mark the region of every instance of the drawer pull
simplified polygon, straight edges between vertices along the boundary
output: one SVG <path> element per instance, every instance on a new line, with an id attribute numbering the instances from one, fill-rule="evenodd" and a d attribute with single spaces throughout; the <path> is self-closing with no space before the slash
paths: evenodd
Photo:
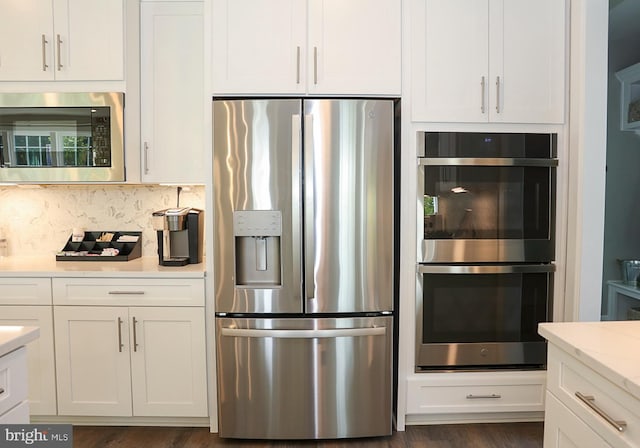
<path id="1" fill-rule="evenodd" d="M 145 293 L 145 291 L 109 291 L 108 294 L 111 295 L 144 295 Z"/>
<path id="2" fill-rule="evenodd" d="M 481 395 L 469 394 L 465 397 L 468 399 L 497 399 L 501 398 L 501 394 L 493 394 Z"/>
<path id="3" fill-rule="evenodd" d="M 620 432 L 624 431 L 627 425 L 625 421 L 617 420 L 612 419 L 609 415 L 598 407 L 595 403 L 595 398 L 589 395 L 585 395 L 579 392 L 575 392 L 575 395 L 590 408 L 607 421 L 613 427 Z"/>
<path id="4" fill-rule="evenodd" d="M 4 393 L 5 391 L 5 389 L 4 388 L 0 388 L 0 395 Z"/>

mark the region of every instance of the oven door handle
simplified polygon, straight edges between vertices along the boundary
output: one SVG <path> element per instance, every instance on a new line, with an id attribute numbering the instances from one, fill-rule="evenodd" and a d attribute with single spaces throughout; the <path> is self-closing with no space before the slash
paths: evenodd
<path id="1" fill-rule="evenodd" d="M 466 158 L 418 158 L 418 164 L 424 166 L 504 166 L 541 167 L 558 167 L 558 159 L 554 158 Z"/>
<path id="2" fill-rule="evenodd" d="M 555 264 L 539 264 L 481 265 L 440 265 L 418 264 L 417 269 L 418 273 L 423 274 L 499 274 L 522 273 L 542 273 L 555 272 Z"/>

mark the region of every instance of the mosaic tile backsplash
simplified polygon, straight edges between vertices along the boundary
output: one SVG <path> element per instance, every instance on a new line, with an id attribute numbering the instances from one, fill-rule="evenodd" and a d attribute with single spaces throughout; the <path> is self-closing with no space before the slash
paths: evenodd
<path id="1" fill-rule="evenodd" d="M 115 185 L 98 186 L 94 185 L 72 186 L 64 185 L 56 186 L 49 185 L 40 187 L 30 186 L 0 186 L 0 234 L 7 238 L 9 256 L 29 256 L 54 255 L 63 247 L 70 236 L 73 228 L 82 228 L 89 231 L 142 231 L 142 256 L 157 256 L 156 234 L 152 226 L 152 212 L 158 210 L 176 206 L 177 188 L 172 186 L 142 185 L 131 186 Z M 180 206 L 186 206 L 205 209 L 205 190 L 203 186 L 193 186 L 182 191 L 180 197 Z"/>

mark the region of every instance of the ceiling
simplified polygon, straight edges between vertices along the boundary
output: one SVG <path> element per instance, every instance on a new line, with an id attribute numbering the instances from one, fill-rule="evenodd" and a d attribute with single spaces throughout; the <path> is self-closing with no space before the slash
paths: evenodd
<path id="1" fill-rule="evenodd" d="M 623 41 L 626 43 L 636 42 L 640 43 L 640 0 L 609 0 L 609 42 Z"/>

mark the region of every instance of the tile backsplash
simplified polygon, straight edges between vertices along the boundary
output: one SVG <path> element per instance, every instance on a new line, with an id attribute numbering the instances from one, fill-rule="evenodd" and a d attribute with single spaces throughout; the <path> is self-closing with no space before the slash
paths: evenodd
<path id="1" fill-rule="evenodd" d="M 156 234 L 152 226 L 152 212 L 158 210 L 176 206 L 177 188 L 172 186 L 144 185 L 84 185 L 80 186 L 60 185 L 47 185 L 45 186 L 0 186 L 0 233 L 7 238 L 9 256 L 30 256 L 53 255 L 63 247 L 70 236 L 72 228 L 82 228 L 88 231 L 142 231 L 142 256 L 157 256 Z M 183 190 L 180 195 L 180 206 L 186 206 L 205 209 L 205 190 L 203 186 L 192 186 Z"/>

